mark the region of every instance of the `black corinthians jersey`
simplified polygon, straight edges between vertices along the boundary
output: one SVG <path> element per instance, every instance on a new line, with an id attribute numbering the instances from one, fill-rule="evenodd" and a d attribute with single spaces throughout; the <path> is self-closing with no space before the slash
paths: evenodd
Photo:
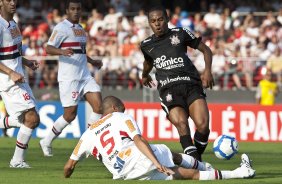
<path id="1" fill-rule="evenodd" d="M 196 49 L 201 41 L 201 37 L 197 38 L 188 30 L 184 28 L 174 28 L 169 30 L 166 34 L 160 37 L 153 35 L 145 40 L 141 44 L 141 49 L 143 53 L 145 58 L 148 62 L 152 62 L 154 67 L 156 68 L 156 78 L 158 82 L 158 90 L 172 86 L 173 84 L 182 83 L 201 84 L 200 76 L 197 70 L 187 55 L 187 46 Z"/>

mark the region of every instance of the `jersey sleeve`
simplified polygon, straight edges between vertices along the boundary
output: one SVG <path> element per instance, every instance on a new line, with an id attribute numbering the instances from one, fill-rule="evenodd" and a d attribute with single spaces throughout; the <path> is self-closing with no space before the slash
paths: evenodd
<path id="1" fill-rule="evenodd" d="M 142 45 L 141 46 L 141 50 L 144 56 L 144 58 L 146 61 L 153 62 L 153 60 L 147 53 Z"/>
<path id="2" fill-rule="evenodd" d="M 190 32 L 187 28 L 181 28 L 183 29 L 184 39 L 186 46 L 188 46 L 192 48 L 197 49 L 202 39 L 202 37 L 198 37 L 194 36 L 194 34 Z"/>
<path id="3" fill-rule="evenodd" d="M 85 132 L 82 137 L 81 137 L 74 150 L 73 151 L 72 156 L 71 154 L 70 159 L 78 161 L 79 160 L 83 157 L 90 154 L 90 147 L 89 149 L 90 144 L 87 141 L 87 135 Z"/>
<path id="4" fill-rule="evenodd" d="M 128 135 L 131 139 L 133 139 L 135 135 L 141 135 L 140 129 L 139 128 L 136 122 L 131 116 L 127 115 L 124 119 L 123 124 L 123 130 L 125 130 Z"/>
<path id="5" fill-rule="evenodd" d="M 48 41 L 47 45 L 49 45 L 53 46 L 57 48 L 59 48 L 62 42 L 66 39 L 67 35 L 66 33 L 61 30 L 60 29 L 59 27 L 55 27 Z"/>

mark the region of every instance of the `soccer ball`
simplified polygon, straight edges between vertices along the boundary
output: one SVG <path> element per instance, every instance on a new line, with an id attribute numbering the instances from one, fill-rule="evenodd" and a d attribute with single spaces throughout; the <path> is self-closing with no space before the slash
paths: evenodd
<path id="1" fill-rule="evenodd" d="M 238 143 L 236 139 L 234 137 L 226 135 L 222 135 L 215 139 L 213 146 L 213 150 L 217 158 L 221 159 L 225 159 L 228 160 L 232 158 L 237 152 L 238 154 Z"/>

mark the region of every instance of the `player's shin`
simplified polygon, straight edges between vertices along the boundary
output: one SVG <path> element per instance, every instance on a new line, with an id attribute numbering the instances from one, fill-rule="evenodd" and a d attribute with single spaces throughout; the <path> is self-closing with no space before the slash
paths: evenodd
<path id="1" fill-rule="evenodd" d="M 197 129 L 194 135 L 194 143 L 197 149 L 197 151 L 200 155 L 203 154 L 208 144 L 208 139 L 210 131 L 208 129 L 208 132 L 204 134 L 199 132 L 198 131 Z"/>
<path id="2" fill-rule="evenodd" d="M 180 136 L 180 142 L 185 154 L 189 155 L 193 157 L 198 160 L 200 159 L 199 155 L 197 151 L 197 148 L 194 146 L 190 135 L 182 135 L 184 136 Z"/>
<path id="3" fill-rule="evenodd" d="M 51 145 L 52 141 L 57 137 L 58 137 L 65 127 L 69 124 L 63 117 L 64 116 L 62 116 L 58 118 L 54 124 L 51 131 L 48 134 L 43 140 L 44 144 L 47 145 Z"/>
<path id="4" fill-rule="evenodd" d="M 243 178 L 242 174 L 238 168 L 238 172 L 237 170 L 229 171 L 222 171 L 218 170 L 210 171 L 200 171 L 199 180 L 213 180 L 230 179 L 239 178 Z"/>
<path id="5" fill-rule="evenodd" d="M 181 154 L 182 160 L 181 164 L 179 166 L 190 169 L 196 169 L 201 171 L 205 171 L 209 169 L 209 168 L 206 167 L 206 163 L 198 161 L 196 159 L 189 155 L 183 154 Z"/>
<path id="6" fill-rule="evenodd" d="M 32 133 L 33 129 L 31 129 L 27 127 L 24 125 L 22 125 L 18 133 L 17 138 L 16 147 L 13 158 L 14 161 L 22 161 L 24 160 L 24 156 L 27 148 L 28 148 L 28 143 Z"/>

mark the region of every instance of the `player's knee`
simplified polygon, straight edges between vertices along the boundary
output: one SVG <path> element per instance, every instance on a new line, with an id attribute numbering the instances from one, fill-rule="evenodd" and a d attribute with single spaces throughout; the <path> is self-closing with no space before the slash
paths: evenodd
<path id="1" fill-rule="evenodd" d="M 25 126 L 26 124 L 29 128 L 34 129 L 39 126 L 40 118 L 38 114 L 34 111 L 31 112 L 30 111 L 25 120 Z"/>
<path id="2" fill-rule="evenodd" d="M 65 115 L 64 118 L 66 121 L 70 123 L 71 122 L 75 119 L 76 115 L 76 113 L 69 113 Z"/>
<path id="3" fill-rule="evenodd" d="M 205 133 L 209 132 L 209 119 L 207 118 L 200 118 L 202 119 L 195 122 L 196 121 L 194 121 L 196 125 L 197 129 L 199 132 L 204 134 Z"/>
<path id="4" fill-rule="evenodd" d="M 188 121 L 187 123 L 187 120 L 181 118 L 177 118 L 179 119 L 174 119 L 176 120 L 172 121 L 173 125 L 178 129 L 176 130 L 182 130 L 186 129 Z"/>

